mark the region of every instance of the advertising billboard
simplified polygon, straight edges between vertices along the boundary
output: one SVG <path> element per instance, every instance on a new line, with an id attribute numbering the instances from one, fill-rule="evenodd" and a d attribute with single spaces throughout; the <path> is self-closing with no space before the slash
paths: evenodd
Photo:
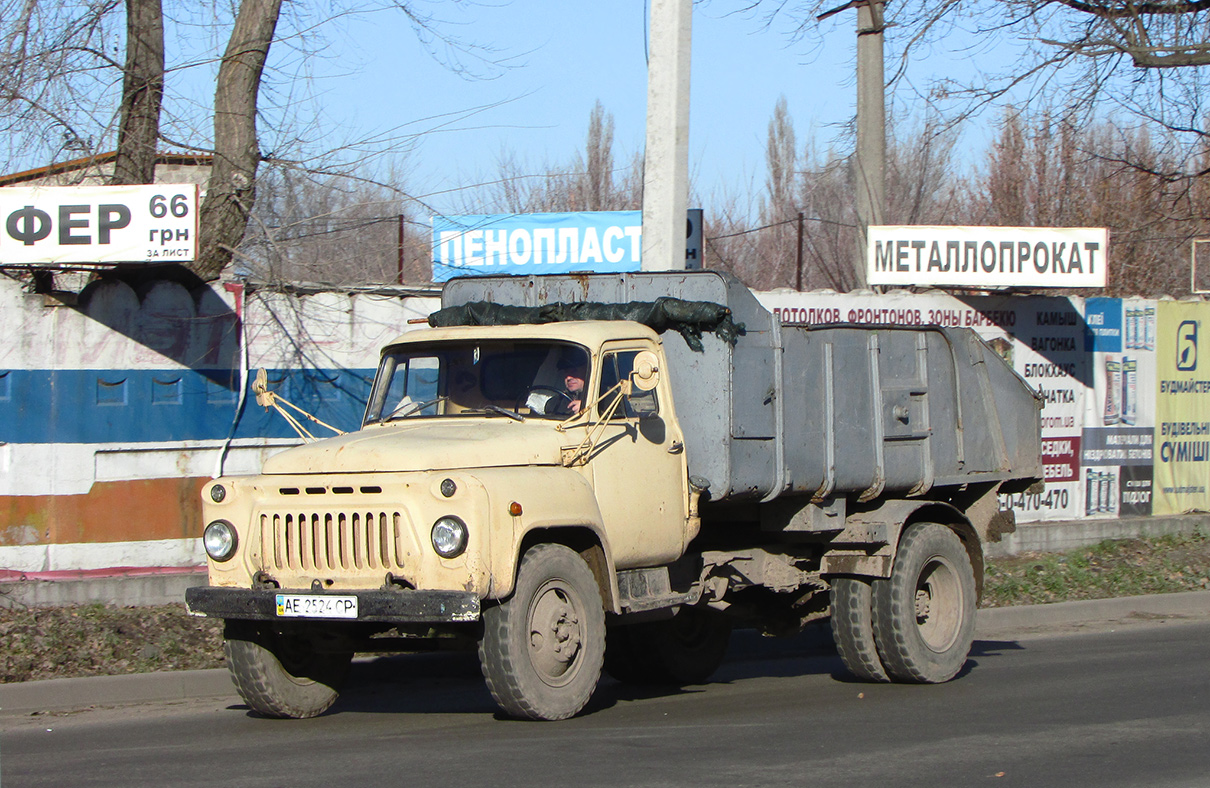
<path id="1" fill-rule="evenodd" d="M 581 272 L 614 273 L 640 270 L 642 211 L 597 212 L 446 216 L 433 216 L 433 282 L 443 282 L 455 276 L 509 274 L 563 274 Z"/>
<path id="2" fill-rule="evenodd" d="M 154 184 L 125 186 L 19 187 L 0 188 L 0 265 L 47 266 L 129 263 L 180 263 L 194 260 L 198 233 L 198 187 L 194 184 Z"/>
<path id="3" fill-rule="evenodd" d="M 640 270 L 642 257 L 642 211 L 599 211 L 583 212 L 450 216 L 432 217 L 433 282 L 443 282 L 455 276 L 564 274 L 573 273 L 620 273 Z M 702 269 L 702 209 L 689 209 L 687 213 L 685 269 Z"/>
<path id="4" fill-rule="evenodd" d="M 1152 513 L 1153 493 L 1157 313 L 1155 302 L 1138 299 L 1090 298 L 1085 301 L 1085 350 L 1089 353 L 1093 369 L 1092 388 L 1083 421 L 1081 455 L 1084 514 L 1091 517 L 1099 516 L 1148 515 Z"/>
<path id="5" fill-rule="evenodd" d="M 1204 303 L 1158 301 L 1156 359 L 1158 382 L 1156 397 L 1155 457 L 1155 514 L 1170 514 L 1210 509 L 1210 358 L 1201 358 L 1200 345 L 1205 340 L 1206 317 L 1210 317 L 1210 309 Z"/>
<path id="6" fill-rule="evenodd" d="M 906 226 L 873 226 L 869 228 L 866 258 L 868 282 L 873 285 L 911 285 L 989 289 L 1029 287 L 1103 287 L 1106 281 L 1108 246 L 1108 230 L 1101 228 Z"/>

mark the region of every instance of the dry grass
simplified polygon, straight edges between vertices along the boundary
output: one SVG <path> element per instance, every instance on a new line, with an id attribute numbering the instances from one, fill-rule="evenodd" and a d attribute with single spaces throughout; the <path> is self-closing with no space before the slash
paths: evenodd
<path id="1" fill-rule="evenodd" d="M 1058 554 L 1024 554 L 989 562 L 985 576 L 983 607 L 996 607 L 1210 589 L 1210 539 L 1205 532 L 1196 532 L 1152 538 L 1110 541 Z"/>

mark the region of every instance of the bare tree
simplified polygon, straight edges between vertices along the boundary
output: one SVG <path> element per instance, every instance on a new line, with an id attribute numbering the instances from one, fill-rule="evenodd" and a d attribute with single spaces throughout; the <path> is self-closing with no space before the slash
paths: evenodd
<path id="1" fill-rule="evenodd" d="M 1044 111 L 1031 114 L 1009 110 L 988 150 L 986 167 L 967 191 L 971 195 L 959 223 L 1022 226 L 1102 226 L 1110 229 L 1112 248 L 1107 291 L 1114 295 L 1185 295 L 1188 291 L 1188 242 L 1210 232 L 1210 193 L 1199 179 L 1171 179 L 1159 174 L 1177 167 L 1166 141 L 1150 131 L 1104 121 L 1090 125 Z M 1204 147 L 1196 164 L 1204 165 L 1206 158 Z"/>
<path id="2" fill-rule="evenodd" d="M 739 196 L 726 194 L 713 200 L 715 207 L 706 219 L 705 244 L 710 266 L 730 271 L 751 286 L 761 289 L 797 286 L 800 277 L 796 267 L 799 254 L 797 224 L 799 213 L 803 218 L 801 281 L 804 289 L 829 288 L 847 292 L 858 285 L 852 269 L 852 252 L 857 238 L 856 189 L 849 154 L 832 147 L 819 154 L 812 139 L 800 148 L 784 98 L 777 103 L 768 127 L 764 190 L 752 211 Z M 921 122 L 892 127 L 888 148 L 887 219 L 895 223 L 954 223 L 969 206 L 960 196 L 970 186 L 957 174 L 954 153 L 957 135 L 935 116 Z"/>
<path id="3" fill-rule="evenodd" d="M 612 210 L 611 203 L 615 202 L 613 190 L 613 153 L 614 121 L 612 115 L 606 113 L 602 104 L 598 99 L 591 113 L 584 155 L 581 160 L 582 175 L 579 179 L 578 200 L 587 211 Z"/>
<path id="4" fill-rule="evenodd" d="M 427 283 L 431 276 L 430 229 L 424 207 L 392 184 L 401 180 L 395 173 L 387 173 L 375 182 L 360 178 L 314 175 L 290 166 L 282 167 L 270 162 L 258 178 L 258 195 L 253 219 L 241 248 L 241 266 L 255 277 L 276 283 L 303 282 L 335 286 L 363 286 L 390 283 Z"/>
<path id="5" fill-rule="evenodd" d="M 1061 29 L 1066 35 L 1044 42 L 1062 50 L 1083 56 L 1126 55 L 1139 68 L 1174 68 L 1210 65 L 1210 3 L 1199 0 L 1061 0 L 1061 4 L 1074 13 L 1074 19 L 1064 20 Z M 1039 13 L 1043 3 L 1014 0 L 1027 13 Z"/>
<path id="6" fill-rule="evenodd" d="M 1010 102 L 1020 107 L 1050 107 L 1062 95 L 1062 111 L 1090 123 L 1105 108 L 1132 115 L 1137 123 L 1172 132 L 1165 139 L 1175 161 L 1188 160 L 1208 131 L 1204 121 L 1210 88 L 1204 66 L 1210 64 L 1210 3 L 1205 0 L 922 0 L 918 2 L 887 4 L 887 40 L 897 64 L 888 75 L 888 84 L 906 95 L 917 91 L 916 82 L 905 79 L 914 61 L 948 49 L 969 64 L 965 76 L 928 82 L 916 95 L 945 107 L 947 119 L 955 123 L 988 106 Z M 819 19 L 834 10 L 835 0 L 754 0 L 747 5 L 765 9 L 770 16 L 785 16 L 803 37 L 818 38 L 824 34 Z M 1198 174 L 1180 166 L 1169 176 Z M 1000 66 L 1005 51 L 1012 52 L 1007 66 Z"/>
<path id="7" fill-rule="evenodd" d="M 134 184 L 154 182 L 164 84 L 165 56 L 163 13 L 161 0 L 126 0 L 126 61 L 123 73 L 123 85 L 113 184 Z"/>
<path id="8" fill-rule="evenodd" d="M 895 224 L 945 224 L 953 222 L 963 203 L 960 196 L 967 184 L 958 174 L 955 150 L 960 137 L 958 129 L 951 128 L 935 113 L 930 112 L 924 118 L 916 120 L 901 120 L 892 124 L 886 188 L 887 220 Z"/>
<path id="9" fill-rule="evenodd" d="M 0 159 L 9 165 L 45 159 L 52 162 L 94 154 L 101 134 L 110 126 L 112 93 L 104 74 L 108 68 L 120 66 L 107 54 L 114 31 L 113 11 L 121 6 L 121 0 L 92 0 L 81 4 L 44 0 L 0 0 Z"/>
<path id="10" fill-rule="evenodd" d="M 753 286 L 761 269 L 761 259 L 758 249 L 761 232 L 760 225 L 751 219 L 759 210 L 751 205 L 756 188 L 752 187 L 741 191 L 726 191 L 713 195 L 710 201 L 712 208 L 704 213 L 703 242 L 703 262 L 708 269 L 727 271 Z"/>
<path id="11" fill-rule="evenodd" d="M 758 248 L 762 261 L 759 272 L 755 272 L 755 287 L 792 286 L 796 283 L 796 224 L 799 211 L 799 190 L 797 186 L 800 175 L 797 142 L 786 99 L 783 95 L 777 100 L 767 131 L 765 154 L 767 173 L 764 196 L 761 202 L 759 217 L 761 224 L 768 229 L 759 236 Z"/>
<path id="12" fill-rule="evenodd" d="M 966 185 L 955 169 L 954 149 L 958 138 L 957 130 L 949 128 L 938 117 L 930 116 L 914 122 L 900 120 L 892 123 L 888 131 L 886 198 L 886 221 L 893 224 L 956 224 L 967 203 L 960 198 Z M 825 287 L 847 292 L 858 285 L 852 269 L 852 251 L 857 243 L 856 187 L 850 156 L 831 148 L 821 156 L 808 148 L 804 159 L 799 202 L 807 218 L 804 246 L 805 287 L 814 288 Z"/>
<path id="13" fill-rule="evenodd" d="M 214 279 L 231 261 L 233 252 L 242 238 L 255 198 L 256 173 L 261 157 L 256 127 L 257 105 L 262 75 L 281 9 L 282 0 L 242 0 L 232 33 L 218 73 L 214 109 L 215 153 L 206 196 L 200 211 L 200 233 L 198 257 L 191 267 L 203 279 Z"/>
<path id="14" fill-rule="evenodd" d="M 1026 224 L 1029 207 L 1026 195 L 1027 164 L 1025 131 L 1019 113 L 1009 109 L 1000 128 L 1000 135 L 992 142 L 988 155 L 988 169 L 986 181 L 987 209 L 983 223 L 1000 226 L 1022 226 Z"/>
<path id="15" fill-rule="evenodd" d="M 532 165 L 520 160 L 511 150 L 502 152 L 497 163 L 497 176 L 490 184 L 467 190 L 462 211 L 466 213 L 498 212 L 521 213 L 596 210 L 633 210 L 641 207 L 642 159 L 636 153 L 625 167 L 620 167 L 615 163 L 613 118 L 598 101 L 591 112 L 583 151 L 577 151 L 568 164 L 551 163 Z"/>
<path id="16" fill-rule="evenodd" d="M 857 284 L 853 268 L 853 250 L 857 243 L 856 188 L 849 156 L 830 148 L 822 156 L 808 147 L 802 172 L 800 203 L 807 218 L 804 242 L 804 284 L 806 289 L 828 288 L 844 292 L 853 289 Z M 893 160 L 893 150 L 888 148 L 888 160 Z"/>

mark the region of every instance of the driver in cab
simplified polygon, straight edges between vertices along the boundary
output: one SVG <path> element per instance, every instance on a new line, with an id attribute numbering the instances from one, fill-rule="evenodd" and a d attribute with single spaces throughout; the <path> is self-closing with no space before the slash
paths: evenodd
<path id="1" fill-rule="evenodd" d="M 581 352 L 567 353 L 560 357 L 557 366 L 562 376 L 563 389 L 560 396 L 552 397 L 546 402 L 544 410 L 546 415 L 562 415 L 567 416 L 579 414 L 584 404 L 587 372 L 587 360 Z"/>

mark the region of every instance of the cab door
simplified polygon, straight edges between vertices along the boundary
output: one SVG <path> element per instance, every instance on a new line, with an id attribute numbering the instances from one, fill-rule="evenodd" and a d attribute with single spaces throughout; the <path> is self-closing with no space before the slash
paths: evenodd
<path id="1" fill-rule="evenodd" d="M 687 470 L 683 437 L 676 419 L 666 369 L 662 369 L 656 389 L 644 392 L 633 386 L 631 396 L 615 404 L 616 395 L 607 394 L 621 380 L 629 378 L 638 352 L 654 349 L 649 343 L 611 343 L 604 345 L 591 387 L 597 400 L 587 428 L 590 435 L 600 430 L 587 462 L 615 564 L 620 568 L 657 565 L 678 558 L 684 550 L 687 521 Z"/>

